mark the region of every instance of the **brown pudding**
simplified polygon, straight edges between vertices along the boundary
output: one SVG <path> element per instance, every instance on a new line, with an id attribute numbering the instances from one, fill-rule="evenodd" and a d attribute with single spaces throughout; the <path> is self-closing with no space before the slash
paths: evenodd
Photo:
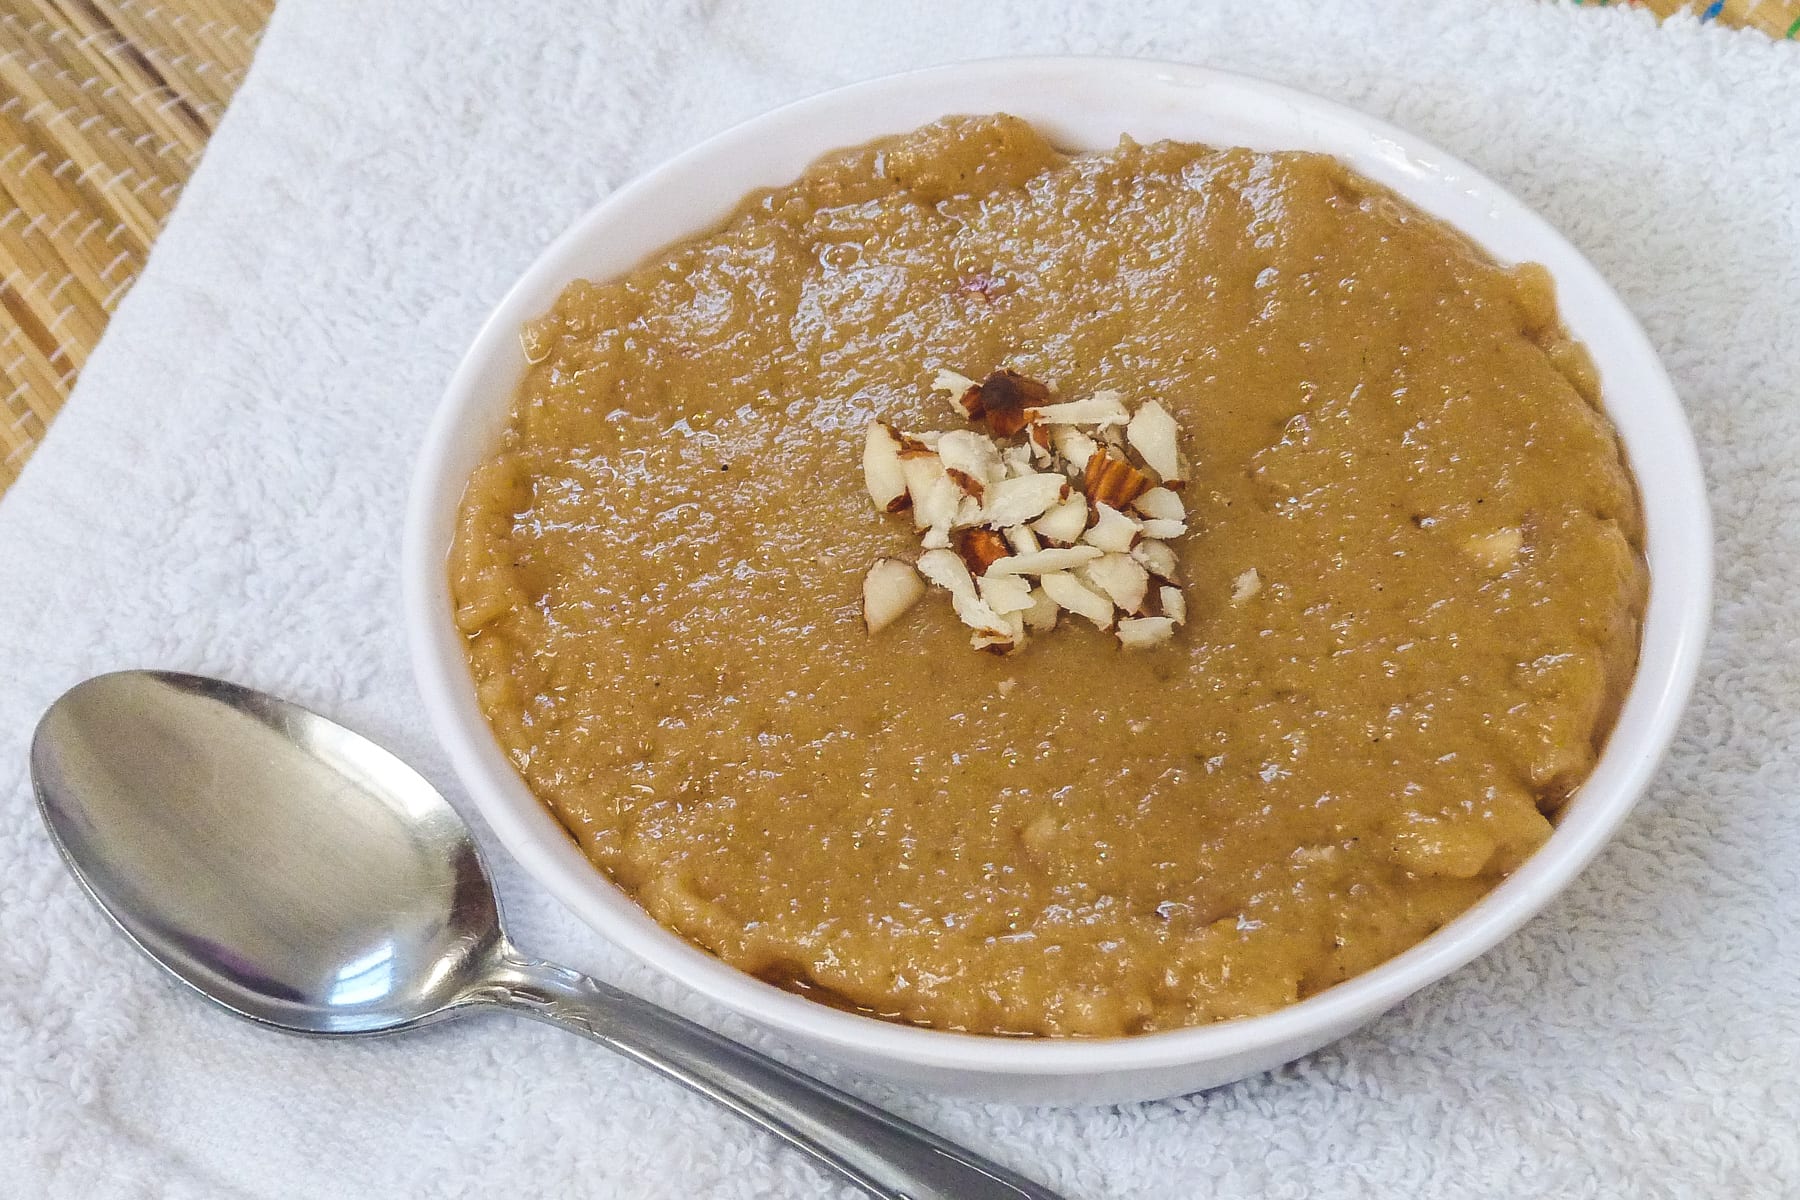
<path id="1" fill-rule="evenodd" d="M 503 440 L 470 483 L 451 569 L 459 623 L 487 719 L 520 773 L 596 864 L 662 923 L 742 969 L 833 1002 L 939 1028 L 1014 1034 L 1117 1035 L 1268 1012 L 1400 953 L 1467 908 L 1544 841 L 1559 805 L 1589 771 L 1633 670 L 1646 587 L 1639 507 L 1584 350 L 1562 331 L 1545 271 L 1497 266 L 1463 237 L 1327 157 L 1164 143 L 1067 156 L 1015 118 L 960 118 L 822 160 L 793 184 L 749 196 L 726 223 L 612 282 L 575 282 L 524 335 L 530 365 Z M 1101 388 L 1159 401 L 1181 427 L 1188 531 L 1175 545 L 1187 620 L 1166 643 L 1135 651 L 1073 614 L 1008 656 L 980 652 L 939 593 L 871 637 L 861 617 L 863 575 L 878 558 L 919 554 L 919 534 L 872 504 L 858 463 L 871 420 L 920 431 L 960 425 L 931 381 L 940 367 L 978 378 L 1005 367 L 1074 398 Z"/>

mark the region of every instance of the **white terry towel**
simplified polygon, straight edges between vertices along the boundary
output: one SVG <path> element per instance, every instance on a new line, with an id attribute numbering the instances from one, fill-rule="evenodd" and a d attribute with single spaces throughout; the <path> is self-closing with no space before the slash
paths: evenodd
<path id="1" fill-rule="evenodd" d="M 725 124 L 826 86 L 938 60 L 1021 52 L 1107 52 L 1169 57 L 1246 70 L 1315 90 L 1411 128 L 1515 188 L 1594 259 L 1647 324 L 1695 421 L 1716 504 L 1721 569 L 1717 624 L 1693 711 L 1658 782 L 1616 842 L 1559 903 L 1500 949 L 1342 1043 L 1269 1076 L 1177 1102 L 1044 1112 L 949 1101 L 816 1067 L 865 1095 L 1066 1190 L 1071 1197 L 1792 1196 L 1800 1192 L 1800 233 L 1800 46 L 1635 12 L 1497 0 L 1412 4 L 1283 0 L 834 4 L 811 1 L 495 5 L 288 0 L 172 223 L 41 452 L 0 509 L 0 1196 L 340 1198 L 536 1195 L 731 1200 L 848 1195 L 797 1156 L 660 1079 L 548 1028 L 496 1017 L 388 1040 L 338 1044 L 282 1038 L 208 1008 L 136 956 L 77 892 L 48 846 L 28 798 L 24 746 L 41 707 L 82 676 L 123 665 L 164 665 L 226 675 L 312 703 L 382 740 L 458 795 L 419 715 L 399 630 L 396 557 L 404 482 L 435 397 L 486 310 L 551 236 L 613 186 Z M 559 909 L 494 851 L 518 940 L 743 1035 L 746 1030 L 630 963 Z"/>

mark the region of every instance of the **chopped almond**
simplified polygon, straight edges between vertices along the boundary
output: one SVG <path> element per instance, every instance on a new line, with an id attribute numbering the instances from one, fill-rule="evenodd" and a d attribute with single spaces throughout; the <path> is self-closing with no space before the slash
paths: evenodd
<path id="1" fill-rule="evenodd" d="M 1081 540 L 1109 552 L 1127 552 L 1140 535 L 1140 523 L 1106 503 L 1097 503 L 1096 508 L 1096 518 L 1092 527 L 1083 534 Z"/>
<path id="2" fill-rule="evenodd" d="M 1141 406 L 1131 418 L 1126 431 L 1128 441 L 1150 468 L 1163 480 L 1180 478 L 1181 470 L 1178 454 L 1178 431 L 1174 419 L 1157 401 L 1151 400 Z"/>
<path id="3" fill-rule="evenodd" d="M 1172 582 L 1177 582 L 1178 560 L 1171 547 L 1159 540 L 1145 539 L 1132 548 L 1132 557 L 1142 564 L 1154 577 Z"/>
<path id="4" fill-rule="evenodd" d="M 933 390 L 947 393 L 958 411 L 987 428 L 907 434 L 876 422 L 865 434 L 864 475 L 871 498 L 884 512 L 911 508 L 924 552 L 915 565 L 883 558 L 871 568 L 864 585 L 865 620 L 873 633 L 895 620 L 930 584 L 948 591 L 957 619 L 970 628 L 972 646 L 1008 654 L 1022 647 L 1030 633 L 1053 630 L 1063 610 L 1079 613 L 1101 629 L 1117 628 L 1122 645 L 1141 647 L 1165 642 L 1186 618 L 1186 601 L 1175 578 L 1179 560 L 1166 540 L 1188 533 L 1186 505 L 1176 493 L 1187 475 L 1168 412 L 1153 401 L 1133 413 L 1118 392 L 1100 391 L 1082 400 L 1054 404 L 1048 386 L 1004 369 L 977 384 L 956 372 L 939 371 Z M 1490 544 L 1478 539 L 1469 550 L 1484 559 Z"/>
<path id="5" fill-rule="evenodd" d="M 984 574 L 994 562 L 1009 555 L 1011 551 L 1003 537 L 992 530 L 984 528 L 963 529 L 956 537 L 956 549 L 971 573 L 978 576 Z"/>
<path id="6" fill-rule="evenodd" d="M 1045 549 L 1032 553 L 1011 555 L 996 562 L 989 567 L 988 573 L 992 575 L 1021 575 L 1065 571 L 1101 557 L 1103 552 L 1096 547 L 1078 545 L 1066 548 Z"/>
<path id="7" fill-rule="evenodd" d="M 960 557 L 949 549 L 932 549 L 921 555 L 916 564 L 917 570 L 928 582 L 949 592 L 954 599 L 965 597 L 973 599 L 978 597 L 973 578 Z"/>
<path id="8" fill-rule="evenodd" d="M 872 565 L 863 582 L 863 612 L 867 629 L 870 635 L 878 634 L 911 607 L 926 592 L 926 586 L 913 566 L 903 560 L 892 558 L 880 558 Z"/>
<path id="9" fill-rule="evenodd" d="M 915 528 L 934 532 L 943 539 L 955 522 L 963 492 L 943 469 L 941 462 L 935 455 L 902 458 L 903 470 L 911 497 Z"/>
<path id="10" fill-rule="evenodd" d="M 941 435 L 935 431 L 915 435 L 897 433 L 901 446 L 901 455 L 903 459 L 934 456 L 936 444 Z"/>
<path id="11" fill-rule="evenodd" d="M 1081 425 L 1102 428 L 1124 425 L 1131 419 L 1118 392 L 1100 391 L 1082 400 L 1039 407 L 1033 410 L 1033 419 L 1052 425 Z"/>
<path id="12" fill-rule="evenodd" d="M 1099 443 L 1073 426 L 1059 425 L 1050 427 L 1049 436 L 1056 454 L 1076 477 L 1080 477 L 1085 465 L 1100 448 Z M 1044 428 L 1035 425 L 1033 429 Z"/>
<path id="13" fill-rule="evenodd" d="M 976 649 L 984 649 L 1001 654 L 1010 654 L 1024 645 L 1027 635 L 1022 613 L 1013 613 L 1002 616 L 998 629 L 978 629 L 971 638 L 971 646 Z"/>
<path id="14" fill-rule="evenodd" d="M 1013 436 L 1023 430 L 1030 421 L 1029 410 L 1043 404 L 1049 397 L 1049 389 L 1041 383 L 1009 370 L 999 370 L 989 375 L 980 385 L 981 401 L 989 429 L 997 437 L 1005 438 Z"/>
<path id="15" fill-rule="evenodd" d="M 1246 601 L 1259 593 L 1262 585 L 1259 573 L 1255 568 L 1250 568 L 1241 573 L 1234 581 L 1231 599 L 1234 604 Z"/>
<path id="16" fill-rule="evenodd" d="M 1089 515 L 1087 501 L 1079 496 L 1073 496 L 1049 511 L 1032 526 L 1036 534 L 1049 541 L 1065 544 L 1075 543 L 1080 538 L 1088 523 Z"/>
<path id="17" fill-rule="evenodd" d="M 1121 509 L 1127 506 L 1151 486 L 1151 480 L 1123 459 L 1098 450 L 1086 463 L 1083 489 L 1091 502 L 1108 504 Z"/>
<path id="18" fill-rule="evenodd" d="M 968 498 L 972 499 L 978 507 L 984 501 L 986 486 L 983 481 L 959 469 L 947 468 L 946 474 Z"/>
<path id="19" fill-rule="evenodd" d="M 1185 623 L 1187 614 L 1185 597 L 1179 588 L 1169 585 L 1162 585 L 1159 590 L 1159 599 L 1162 615 L 1167 616 L 1178 625 Z"/>
<path id="20" fill-rule="evenodd" d="M 1168 641 L 1173 637 L 1175 623 L 1167 616 L 1122 619 L 1119 623 L 1117 633 L 1121 645 L 1128 649 L 1147 649 Z"/>
<path id="21" fill-rule="evenodd" d="M 1019 525 L 1004 529 L 1002 533 L 1009 546 L 1017 553 L 1035 552 L 1043 547 L 1029 525 Z"/>
<path id="22" fill-rule="evenodd" d="M 1032 632 L 1042 633 L 1054 630 L 1061 607 L 1039 588 L 1031 590 L 1032 606 L 1024 611 L 1023 618 L 1028 629 Z"/>
<path id="23" fill-rule="evenodd" d="M 1015 576 L 979 577 L 976 582 L 980 596 L 996 613 L 1004 616 L 1011 613 L 1028 611 L 1033 605 L 1032 588 L 1028 580 Z"/>
<path id="24" fill-rule="evenodd" d="M 1105 595 L 1125 613 L 1138 613 L 1143 609 L 1149 586 L 1149 576 L 1144 567 L 1125 553 L 1110 553 L 1078 569 L 1077 575 L 1086 584 Z"/>
<path id="25" fill-rule="evenodd" d="M 869 423 L 866 433 L 862 461 L 866 488 L 878 511 L 892 513 L 905 509 L 910 503 L 901 457 L 901 439 L 886 425 L 878 421 Z"/>
<path id="26" fill-rule="evenodd" d="M 932 391 L 947 393 L 953 406 L 959 415 L 971 420 L 979 420 L 983 415 L 980 385 L 973 380 L 947 369 L 940 369 L 935 378 Z"/>
<path id="27" fill-rule="evenodd" d="M 1185 521 L 1186 513 L 1185 507 L 1179 495 L 1168 488 L 1159 486 L 1148 489 L 1132 501 L 1132 506 L 1146 519 L 1179 522 Z"/>
<path id="28" fill-rule="evenodd" d="M 1062 608 L 1087 618 L 1100 629 L 1108 629 L 1112 626 L 1114 607 L 1111 601 L 1095 593 L 1066 571 L 1058 571 L 1043 575 L 1040 580 L 1040 586 L 1047 597 Z"/>
<path id="29" fill-rule="evenodd" d="M 981 500 L 988 485 L 1004 477 L 1006 473 L 999 452 L 991 439 L 977 432 L 961 430 L 943 434 L 935 450 L 945 469 L 967 494 Z"/>
<path id="30" fill-rule="evenodd" d="M 1005 527 L 1028 523 L 1042 516 L 1050 507 L 1066 498 L 1071 485 L 1061 474 L 1035 473 L 1000 481 L 994 488 L 984 510 L 985 521 L 996 526 Z"/>

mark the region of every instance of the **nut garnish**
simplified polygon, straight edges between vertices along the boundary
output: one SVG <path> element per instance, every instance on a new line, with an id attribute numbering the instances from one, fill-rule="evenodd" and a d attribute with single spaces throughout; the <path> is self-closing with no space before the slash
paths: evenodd
<path id="1" fill-rule="evenodd" d="M 1260 592 L 1262 584 L 1258 571 L 1254 568 L 1249 568 L 1237 576 L 1233 584 L 1231 599 L 1234 604 L 1246 601 Z"/>
<path id="2" fill-rule="evenodd" d="M 894 431 L 881 422 L 872 422 L 867 429 L 862 462 L 866 486 L 872 500 L 879 510 L 890 513 L 903 510 L 911 503 L 901 460 L 902 443 Z"/>
<path id="3" fill-rule="evenodd" d="M 1140 407 L 1132 417 L 1126 431 L 1127 439 L 1132 447 L 1138 451 L 1147 465 L 1164 481 L 1179 480 L 1183 475 L 1180 464 L 1176 425 L 1171 415 L 1154 399 Z"/>
<path id="4" fill-rule="evenodd" d="M 1180 523 L 1185 521 L 1186 515 L 1185 506 L 1177 493 L 1165 487 L 1158 486 L 1145 491 L 1133 500 L 1132 505 L 1144 518 L 1151 520 L 1162 520 Z"/>
<path id="5" fill-rule="evenodd" d="M 980 386 L 985 418 L 991 432 L 997 437 L 1008 438 L 1022 431 L 1032 420 L 1030 409 L 1048 399 L 1049 391 L 1045 385 L 1008 370 L 1000 370 L 989 375 Z"/>
<path id="6" fill-rule="evenodd" d="M 994 371 L 979 382 L 954 371 L 939 370 L 932 390 L 947 394 L 957 415 L 986 427 L 907 433 L 875 421 L 866 432 L 863 454 L 865 485 L 879 512 L 897 513 L 910 508 L 922 551 L 915 566 L 887 557 L 873 565 L 864 581 L 864 616 L 872 635 L 898 619 L 930 585 L 947 593 L 975 648 L 1010 654 L 1024 645 L 1028 636 L 1053 631 L 1063 611 L 1080 615 L 1101 630 L 1115 630 L 1122 646 L 1142 649 L 1168 641 L 1188 616 L 1171 541 L 1188 533 L 1186 507 L 1177 493 L 1188 475 L 1173 417 L 1154 399 L 1132 410 L 1120 392 L 1101 390 L 1083 398 L 1059 401 L 1045 384 L 1009 370 Z"/>
<path id="7" fill-rule="evenodd" d="M 977 527 L 960 531 L 957 535 L 957 549 L 969 571 L 974 575 L 980 576 L 987 572 L 991 565 L 1013 552 L 1002 535 L 990 529 Z"/>
<path id="8" fill-rule="evenodd" d="M 1168 617 L 1125 618 L 1119 622 L 1118 634 L 1121 644 L 1130 649 L 1146 649 L 1170 640 L 1174 631 L 1174 622 Z"/>
<path id="9" fill-rule="evenodd" d="M 879 633 L 892 623 L 924 595 L 927 587 L 913 566 L 901 559 L 880 558 L 872 565 L 863 582 L 863 613 L 868 632 L 872 635 Z"/>
<path id="10" fill-rule="evenodd" d="M 1112 602 L 1088 588 L 1069 572 L 1052 572 L 1041 577 L 1040 584 L 1046 595 L 1064 609 L 1089 619 L 1100 629 L 1110 628 L 1113 620 L 1114 608 Z"/>
<path id="11" fill-rule="evenodd" d="M 1179 588 L 1169 585 L 1162 585 L 1158 591 L 1159 602 L 1163 615 L 1168 617 L 1177 625 L 1184 624 L 1186 619 L 1186 606 L 1185 597 Z"/>
<path id="12" fill-rule="evenodd" d="M 1079 540 L 1089 521 L 1088 503 L 1083 497 L 1073 496 L 1039 518 L 1031 527 L 1037 535 L 1050 542 L 1067 545 Z"/>
<path id="13" fill-rule="evenodd" d="M 1095 504 L 1096 515 L 1093 526 L 1082 535 L 1082 541 L 1109 552 L 1128 552 L 1143 531 L 1141 524 L 1103 501 Z"/>
<path id="14" fill-rule="evenodd" d="M 1078 574 L 1083 581 L 1110 598 L 1117 607 L 1129 615 L 1142 612 L 1149 587 L 1149 575 L 1143 566 L 1124 553 L 1110 553 L 1080 569 Z"/>
<path id="15" fill-rule="evenodd" d="M 1149 477 L 1112 452 L 1098 449 L 1085 466 L 1083 487 L 1091 502 L 1108 504 L 1123 509 L 1152 486 Z"/>

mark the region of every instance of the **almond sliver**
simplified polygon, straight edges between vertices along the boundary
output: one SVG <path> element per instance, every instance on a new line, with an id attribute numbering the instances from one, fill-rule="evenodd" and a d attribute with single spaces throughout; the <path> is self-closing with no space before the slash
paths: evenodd
<path id="1" fill-rule="evenodd" d="M 1090 502 L 1109 504 L 1122 510 L 1151 486 L 1150 478 L 1121 458 L 1103 450 L 1090 457 L 1083 474 L 1083 486 Z"/>
<path id="2" fill-rule="evenodd" d="M 1143 460 L 1163 480 L 1179 478 L 1181 471 L 1178 452 L 1178 430 L 1173 417 L 1154 399 L 1140 407 L 1132 417 L 1126 431 L 1127 439 Z"/>
<path id="3" fill-rule="evenodd" d="M 1082 496 L 1073 496 L 1049 511 L 1032 526 L 1036 534 L 1047 540 L 1063 543 L 1073 543 L 1080 539 L 1089 519 L 1088 504 Z"/>
<path id="4" fill-rule="evenodd" d="M 1140 523 L 1106 503 L 1097 503 L 1096 508 L 1096 518 L 1092 527 L 1083 534 L 1081 540 L 1109 552 L 1127 552 L 1140 535 Z"/>
<path id="5" fill-rule="evenodd" d="M 955 598 L 977 599 L 977 592 L 973 578 L 960 557 L 949 549 L 932 549 L 921 555 L 916 564 L 917 571 L 926 581 L 947 591 Z"/>
<path id="6" fill-rule="evenodd" d="M 976 581 L 980 596 L 995 613 L 1002 615 L 1029 610 L 1033 605 L 1032 589 L 1028 581 L 1021 577 L 1013 576 L 981 577 Z"/>
<path id="7" fill-rule="evenodd" d="M 1120 394 L 1114 391 L 1098 391 L 1086 399 L 1040 407 L 1030 410 L 1034 419 L 1052 425 L 1081 425 L 1102 428 L 1125 425 L 1131 418 L 1124 405 Z"/>
<path id="8" fill-rule="evenodd" d="M 1105 595 L 1125 613 L 1137 613 L 1143 609 L 1149 586 L 1149 575 L 1143 566 L 1125 553 L 1111 553 L 1084 566 L 1077 573 L 1084 583 Z"/>
<path id="9" fill-rule="evenodd" d="M 1019 525 L 1004 529 L 1002 533 L 1006 541 L 1015 553 L 1025 553 L 1034 552 L 1042 548 L 1038 538 L 1029 525 Z"/>
<path id="10" fill-rule="evenodd" d="M 1132 502 L 1132 507 L 1146 519 L 1184 522 L 1186 515 L 1185 506 L 1177 493 L 1165 487 L 1158 486 L 1145 491 Z"/>
<path id="11" fill-rule="evenodd" d="M 1096 547 L 1078 545 L 1073 547 L 1044 549 L 1033 553 L 1015 554 L 994 563 L 988 570 L 988 575 L 1040 575 L 1045 573 L 1066 571 L 1101 557 L 1103 552 Z"/>
<path id="12" fill-rule="evenodd" d="M 1069 481 L 1060 474 L 1036 473 L 1000 481 L 991 489 L 992 493 L 984 507 L 984 518 L 987 523 L 1000 527 L 1020 525 L 1036 520 L 1048 509 L 1065 498 L 1069 490 Z"/>
<path id="13" fill-rule="evenodd" d="M 941 523 L 947 528 L 960 496 L 960 491 L 948 478 L 935 454 L 926 452 L 903 456 L 901 460 L 902 471 L 912 503 L 915 528 L 922 530 L 939 523 L 935 518 L 943 515 L 943 505 L 948 504 L 949 513 Z"/>
<path id="14" fill-rule="evenodd" d="M 1005 477 L 1006 471 L 994 442 L 984 435 L 966 429 L 944 433 L 935 449 L 946 471 L 954 476 L 959 472 L 968 482 L 958 480 L 966 493 L 980 498 L 987 487 Z"/>
<path id="15" fill-rule="evenodd" d="M 1179 588 L 1171 585 L 1165 585 L 1159 588 L 1159 601 L 1163 615 L 1168 617 L 1178 625 L 1185 623 L 1187 615 L 1185 597 Z"/>
<path id="16" fill-rule="evenodd" d="M 1006 654 L 1014 652 L 1025 643 L 1027 635 L 1022 613 L 1003 614 L 1000 628 L 993 630 L 978 630 L 971 638 L 971 647 Z"/>
<path id="17" fill-rule="evenodd" d="M 993 563 L 1011 554 L 1011 549 L 1003 537 L 993 530 L 984 528 L 965 529 L 956 536 L 956 548 L 969 571 L 976 576 L 984 574 Z"/>
<path id="18" fill-rule="evenodd" d="M 1129 618 L 1119 621 L 1117 635 L 1122 646 L 1129 649 L 1147 649 L 1170 640 L 1174 632 L 1174 622 L 1166 616 Z"/>
<path id="19" fill-rule="evenodd" d="M 901 457 L 902 443 L 894 431 L 881 422 L 871 422 L 867 428 L 862 458 L 865 486 L 878 511 L 890 513 L 902 510 L 910 503 Z"/>
<path id="20" fill-rule="evenodd" d="M 932 391 L 947 393 L 951 404 L 957 415 L 972 420 L 979 419 L 983 416 L 980 385 L 973 380 L 956 372 L 946 369 L 940 369 L 935 376 Z"/>
<path id="21" fill-rule="evenodd" d="M 1062 608 L 1087 618 L 1102 630 L 1112 626 L 1114 607 L 1111 601 L 1093 592 L 1067 572 L 1052 572 L 1040 578 L 1040 586 L 1046 596 Z"/>
<path id="22" fill-rule="evenodd" d="M 1026 626 L 1030 631 L 1039 633 L 1053 631 L 1057 623 L 1060 606 L 1039 588 L 1031 591 L 1032 606 L 1022 614 Z"/>
<path id="23" fill-rule="evenodd" d="M 1100 451 L 1099 443 L 1073 426 L 1061 425 L 1051 427 L 1050 438 L 1056 454 L 1078 477 L 1094 453 Z"/>
<path id="24" fill-rule="evenodd" d="M 1153 575 L 1161 579 L 1173 582 L 1177 579 L 1178 561 L 1172 549 L 1163 541 L 1152 539 L 1145 539 L 1132 548 L 1131 555 Z"/>
<path id="25" fill-rule="evenodd" d="M 925 592 L 926 586 L 913 566 L 903 560 L 892 558 L 880 558 L 872 565 L 863 582 L 863 610 L 866 626 L 870 635 L 878 634 L 911 607 Z"/>

